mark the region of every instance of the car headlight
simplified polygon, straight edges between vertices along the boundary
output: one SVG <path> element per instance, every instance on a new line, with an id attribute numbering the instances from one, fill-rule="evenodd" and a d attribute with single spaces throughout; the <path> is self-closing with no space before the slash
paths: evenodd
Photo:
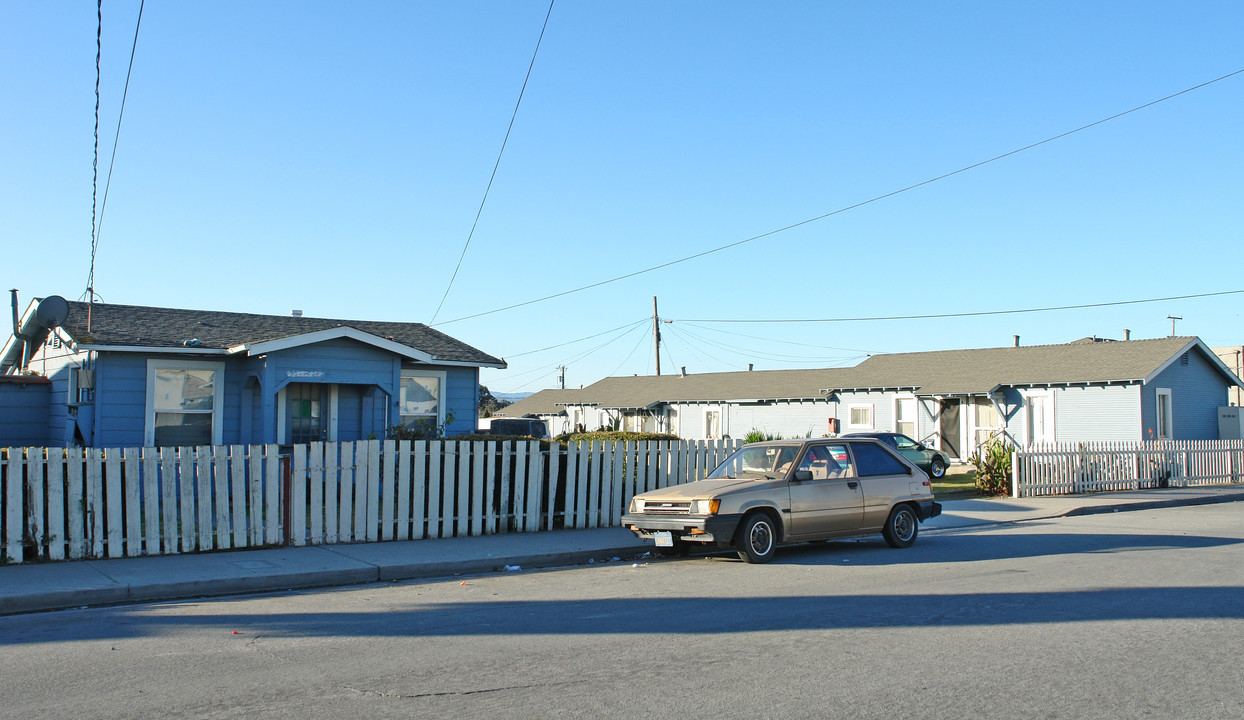
<path id="1" fill-rule="evenodd" d="M 642 499 L 634 498 L 630 501 L 629 512 L 633 514 L 638 513 L 642 513 L 644 510 L 644 502 Z"/>
<path id="2" fill-rule="evenodd" d="M 718 513 L 720 503 L 720 499 L 705 499 L 701 500 L 694 500 L 690 502 L 689 513 L 693 515 L 714 515 Z"/>

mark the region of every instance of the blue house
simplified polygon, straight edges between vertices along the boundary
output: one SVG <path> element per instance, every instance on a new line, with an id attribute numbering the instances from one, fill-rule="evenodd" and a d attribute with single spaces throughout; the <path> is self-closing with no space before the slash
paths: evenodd
<path id="1" fill-rule="evenodd" d="M 182 446 L 357 440 L 384 436 L 390 426 L 423 423 L 443 428 L 447 434 L 472 431 L 476 424 L 480 367 L 505 368 L 505 362 L 423 324 L 279 316 L 48 300 L 30 304 L 0 353 L 0 376 L 39 376 L 48 379 L 45 408 L 4 404 L 5 417 L 26 416 L 21 444 L 78 445 L 97 447 Z M 16 385 L 0 396 L 0 403 L 18 396 Z M 44 438 L 40 444 L 28 442 L 35 435 Z M 0 444 L 16 444 L 1 436 Z"/>

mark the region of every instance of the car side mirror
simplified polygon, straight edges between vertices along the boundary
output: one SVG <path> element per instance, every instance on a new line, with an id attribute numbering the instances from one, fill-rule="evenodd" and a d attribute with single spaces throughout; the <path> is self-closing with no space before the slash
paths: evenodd
<path id="1" fill-rule="evenodd" d="M 794 474 L 792 480 L 796 482 L 812 481 L 813 476 L 811 470 L 797 470 Z"/>

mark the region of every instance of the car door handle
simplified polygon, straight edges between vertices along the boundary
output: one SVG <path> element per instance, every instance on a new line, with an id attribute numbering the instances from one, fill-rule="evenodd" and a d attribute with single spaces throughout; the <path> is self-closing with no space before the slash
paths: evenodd
<path id="1" fill-rule="evenodd" d="M 858 482 L 853 481 L 849 481 L 847 484 L 850 489 L 856 489 L 858 486 Z"/>

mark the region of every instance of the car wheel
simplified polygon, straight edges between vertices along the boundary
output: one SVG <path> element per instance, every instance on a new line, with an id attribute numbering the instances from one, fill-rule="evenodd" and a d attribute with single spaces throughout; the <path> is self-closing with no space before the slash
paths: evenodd
<path id="1" fill-rule="evenodd" d="M 747 517 L 737 534 L 735 544 L 740 558 L 749 563 L 765 563 L 772 559 L 775 552 L 777 541 L 777 533 L 772 518 L 763 512 L 757 512 Z"/>
<path id="2" fill-rule="evenodd" d="M 884 538 L 891 547 L 898 548 L 906 548 L 913 544 L 917 536 L 918 530 L 918 518 L 910 505 L 897 505 L 892 511 L 884 526 L 883 533 Z"/>
<path id="3" fill-rule="evenodd" d="M 934 457 L 930 463 L 930 475 L 932 478 L 939 479 L 945 476 L 946 470 L 947 469 L 946 464 L 940 457 Z"/>

